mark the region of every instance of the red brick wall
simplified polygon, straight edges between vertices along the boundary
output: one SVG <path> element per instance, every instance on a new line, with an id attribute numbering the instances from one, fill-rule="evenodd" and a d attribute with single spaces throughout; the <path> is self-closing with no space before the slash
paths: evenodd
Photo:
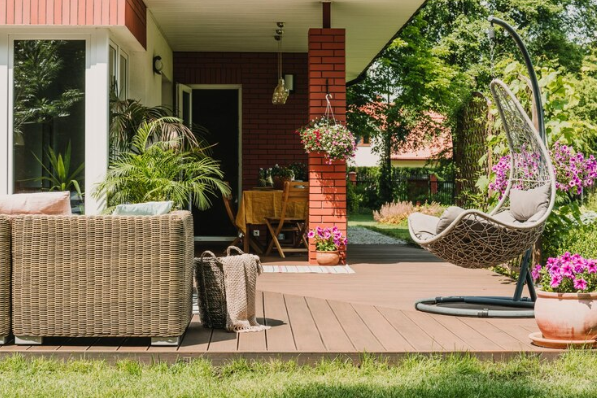
<path id="1" fill-rule="evenodd" d="M 285 165 L 298 161 L 307 163 L 307 156 L 295 130 L 308 122 L 307 54 L 291 53 L 283 54 L 283 73 L 295 75 L 295 92 L 290 95 L 285 105 L 272 105 L 271 100 L 272 94 L 277 82 L 277 55 L 273 53 L 218 53 L 178 52 L 174 54 L 174 80 L 179 83 L 188 84 L 242 84 L 242 159 L 243 189 L 255 186 L 257 181 L 259 168 L 271 167 L 275 164 Z"/>
<path id="2" fill-rule="evenodd" d="M 326 89 L 332 96 L 331 104 L 337 121 L 345 122 L 346 118 L 345 42 L 345 29 L 309 29 L 309 50 L 308 54 L 309 74 L 309 115 L 311 119 L 324 115 L 326 106 Z M 346 161 L 335 161 L 331 164 L 327 164 L 322 154 L 312 152 L 309 156 L 310 190 L 309 219 L 310 228 L 317 226 L 336 226 L 346 234 L 347 228 L 346 197 Z M 309 259 L 310 263 L 315 263 L 315 244 L 310 241 Z"/>

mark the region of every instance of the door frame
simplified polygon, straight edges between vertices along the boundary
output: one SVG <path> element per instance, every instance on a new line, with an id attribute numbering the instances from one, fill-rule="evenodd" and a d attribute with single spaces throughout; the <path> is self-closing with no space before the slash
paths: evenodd
<path id="1" fill-rule="evenodd" d="M 238 153 L 239 164 L 238 171 L 238 183 L 236 189 L 232 188 L 233 194 L 236 193 L 236 197 L 240 198 L 240 195 L 242 191 L 242 84 L 187 84 L 183 86 L 189 87 L 193 90 L 238 90 L 238 96 Z M 233 240 L 237 237 L 194 236 L 194 241 L 224 241 Z M 191 96 L 191 102 L 192 100 L 192 94 Z M 192 121 L 192 114 L 191 119 Z"/>

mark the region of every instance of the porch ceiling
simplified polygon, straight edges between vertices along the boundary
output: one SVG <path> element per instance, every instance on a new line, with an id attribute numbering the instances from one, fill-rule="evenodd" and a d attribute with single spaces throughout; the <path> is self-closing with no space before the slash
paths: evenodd
<path id="1" fill-rule="evenodd" d="M 283 48 L 283 52 L 308 52 L 308 28 L 320 28 L 322 24 L 322 1 L 309 0 L 144 0 L 170 45 L 174 51 L 239 52 L 274 52 L 278 48 L 274 38 L 277 20 L 285 22 Z M 332 28 L 346 28 L 346 45 L 347 81 L 356 78 L 391 38 L 421 5 L 425 0 L 333 0 L 332 5 Z"/>

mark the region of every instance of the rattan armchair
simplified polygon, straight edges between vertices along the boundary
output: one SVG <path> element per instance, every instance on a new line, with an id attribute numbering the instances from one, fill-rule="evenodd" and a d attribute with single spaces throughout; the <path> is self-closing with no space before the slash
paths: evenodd
<path id="1" fill-rule="evenodd" d="M 8 216 L 0 216 L 0 345 L 5 344 L 8 336 L 10 333 L 10 280 L 11 270 L 10 247 L 10 220 Z"/>
<path id="2" fill-rule="evenodd" d="M 190 321 L 192 313 L 193 222 L 190 212 L 180 211 L 159 216 L 20 216 L 13 219 L 12 228 L 13 262 L 12 285 L 12 324 L 16 344 L 40 343 L 43 336 L 91 337 L 151 337 L 154 345 L 178 345 Z"/>

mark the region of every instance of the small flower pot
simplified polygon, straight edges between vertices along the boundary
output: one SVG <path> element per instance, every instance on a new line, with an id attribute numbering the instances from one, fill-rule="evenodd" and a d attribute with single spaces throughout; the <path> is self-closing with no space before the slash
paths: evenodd
<path id="1" fill-rule="evenodd" d="M 286 181 L 290 182 L 292 178 L 288 177 L 274 176 L 273 179 L 273 185 L 274 189 L 278 190 L 282 190 L 284 189 L 284 185 Z"/>
<path id="2" fill-rule="evenodd" d="M 538 326 L 545 339 L 578 341 L 585 340 L 595 340 L 597 337 L 597 293 L 558 293 L 546 292 L 537 290 L 537 300 L 535 304 L 535 317 Z"/>
<path id="3" fill-rule="evenodd" d="M 316 260 L 319 265 L 331 266 L 336 265 L 339 263 L 340 259 L 339 251 L 317 251 L 316 254 Z"/>

